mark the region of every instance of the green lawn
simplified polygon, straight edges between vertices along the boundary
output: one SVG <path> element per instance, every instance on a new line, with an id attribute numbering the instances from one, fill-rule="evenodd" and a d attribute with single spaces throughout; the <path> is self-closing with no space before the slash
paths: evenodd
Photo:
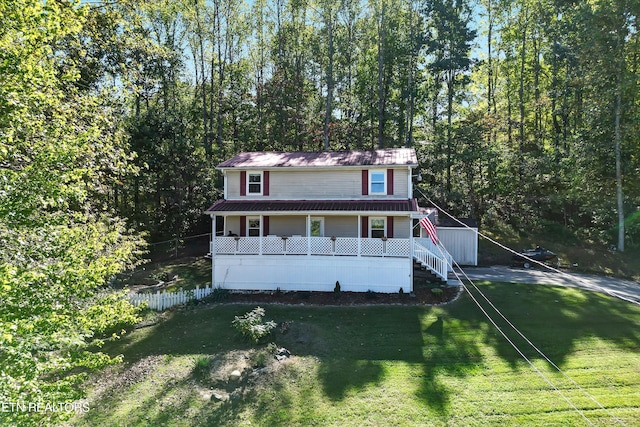
<path id="1" fill-rule="evenodd" d="M 506 343 L 465 294 L 459 301 L 444 307 L 407 307 L 397 306 L 341 307 L 266 306 L 267 317 L 278 322 L 288 322 L 288 331 L 274 333 L 273 342 L 290 350 L 294 357 L 282 363 L 274 360 L 266 343 L 254 348 L 231 328 L 231 319 L 250 310 L 253 306 L 229 305 L 203 306 L 171 312 L 157 325 L 140 329 L 105 347 L 110 354 L 123 354 L 125 363 L 100 374 L 90 384 L 90 411 L 82 418 L 72 419 L 72 425 L 187 426 L 249 425 L 274 426 L 281 425 L 390 426 L 586 425 L 586 421 L 561 397 L 566 395 L 595 425 L 616 425 L 616 420 L 509 331 L 509 336 L 562 393 L 555 391 Z M 602 295 L 572 289 L 540 286 L 484 283 L 481 288 L 504 313 L 515 324 L 567 374 L 627 426 L 640 425 L 640 308 Z M 244 370 L 245 374 L 239 383 L 226 382 L 232 369 Z M 211 392 L 219 392 L 226 401 L 210 401 Z"/>

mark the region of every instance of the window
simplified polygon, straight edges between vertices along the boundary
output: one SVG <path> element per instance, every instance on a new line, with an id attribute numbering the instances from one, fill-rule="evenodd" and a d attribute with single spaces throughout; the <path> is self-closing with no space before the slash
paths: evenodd
<path id="1" fill-rule="evenodd" d="M 254 237 L 260 236 L 260 218 L 258 217 L 247 217 L 247 235 L 250 236 L 256 236 Z"/>
<path id="2" fill-rule="evenodd" d="M 372 170 L 369 177 L 370 189 L 370 194 L 386 194 L 386 171 L 382 170 Z"/>
<path id="3" fill-rule="evenodd" d="M 263 176 L 262 172 L 252 173 L 248 173 L 247 192 L 249 194 L 258 195 L 262 195 L 262 188 Z"/>
<path id="4" fill-rule="evenodd" d="M 370 230 L 369 234 L 371 238 L 380 238 L 386 235 L 386 218 L 369 218 Z"/>
<path id="5" fill-rule="evenodd" d="M 314 237 L 324 237 L 324 218 L 320 217 L 313 217 L 312 216 L 310 225 L 311 233 L 310 235 Z"/>

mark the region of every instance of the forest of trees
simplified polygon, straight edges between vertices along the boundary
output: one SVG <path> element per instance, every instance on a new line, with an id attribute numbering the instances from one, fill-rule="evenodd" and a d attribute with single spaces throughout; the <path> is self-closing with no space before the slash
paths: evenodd
<path id="1" fill-rule="evenodd" d="M 0 2 L 0 392 L 2 399 L 71 399 L 87 370 L 113 362 L 108 356 L 86 351 L 87 342 L 119 331 L 120 326 L 135 320 L 135 313 L 119 295 L 98 292 L 112 275 L 135 264 L 145 239 L 149 242 L 195 234 L 211 226 L 201 212 L 222 195 L 222 180 L 214 165 L 238 152 L 253 150 L 341 150 L 411 146 L 417 150 L 423 179 L 418 185 L 430 198 L 461 216 L 473 216 L 485 227 L 501 221 L 523 230 L 554 224 L 580 230 L 597 241 L 619 247 L 640 245 L 640 69 L 639 0 L 266 0 L 70 1 L 7 0 Z"/>
<path id="2" fill-rule="evenodd" d="M 640 227 L 633 215 L 640 205 L 640 144 L 638 82 L 639 69 L 638 1 L 494 0 L 379 0 L 371 1 L 339 0 L 218 0 L 212 1 L 120 2 L 90 6 L 82 37 L 60 43 L 58 47 L 80 72 L 76 87 L 95 92 L 110 87 L 117 93 L 122 115 L 118 117 L 135 173 L 124 173 L 111 183 L 109 206 L 138 230 L 148 231 L 153 241 L 195 233 L 207 225 L 201 210 L 221 195 L 221 181 L 213 166 L 242 150 L 334 150 L 413 146 L 418 152 L 424 179 L 420 185 L 424 192 L 459 215 L 475 217 L 482 222 L 500 220 L 526 229 L 547 221 L 577 228 L 591 229 L 601 238 L 623 247 L 616 234 L 625 223 L 628 243 L 640 240 Z"/>

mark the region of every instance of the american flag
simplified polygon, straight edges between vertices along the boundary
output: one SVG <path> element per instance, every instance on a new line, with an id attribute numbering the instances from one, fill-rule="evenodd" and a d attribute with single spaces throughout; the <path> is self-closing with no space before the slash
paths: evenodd
<path id="1" fill-rule="evenodd" d="M 425 230 L 431 239 L 434 244 L 437 244 L 437 240 L 438 240 L 436 228 L 433 224 L 429 219 L 428 217 L 423 217 L 419 222 L 420 226 L 425 229 Z"/>

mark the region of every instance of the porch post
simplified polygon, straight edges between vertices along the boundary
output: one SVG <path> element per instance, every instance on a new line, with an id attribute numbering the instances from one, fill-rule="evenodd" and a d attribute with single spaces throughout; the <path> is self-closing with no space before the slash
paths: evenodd
<path id="1" fill-rule="evenodd" d="M 211 252 L 212 266 L 212 288 L 215 288 L 215 270 L 216 248 L 216 216 L 214 212 L 211 216 L 212 220 L 212 232 L 211 249 L 210 247 Z"/>
<path id="2" fill-rule="evenodd" d="M 307 246 L 307 255 L 311 255 L 311 239 L 310 241 L 311 235 L 310 237 L 311 231 L 311 218 L 310 214 L 307 215 L 306 226 Z"/>
<path id="3" fill-rule="evenodd" d="M 412 168 L 410 165 L 408 168 L 408 185 L 409 195 L 409 199 L 413 199 L 413 194 L 412 175 Z"/>
<path id="4" fill-rule="evenodd" d="M 362 215 L 358 214 L 357 229 L 358 242 L 357 249 L 357 256 L 361 256 L 361 241 L 362 235 L 361 220 L 361 216 Z"/>
<path id="5" fill-rule="evenodd" d="M 263 223 L 264 219 L 262 214 L 260 214 L 259 217 L 260 224 L 259 231 L 259 255 L 262 255 L 263 231 Z"/>
<path id="6" fill-rule="evenodd" d="M 414 270 L 413 266 L 414 260 L 413 255 L 414 257 L 414 248 L 413 225 L 413 216 L 409 214 L 409 231 L 410 245 L 409 252 L 410 274 L 409 276 L 410 280 L 410 287 L 409 285 L 410 292 L 413 292 L 414 274 Z"/>

